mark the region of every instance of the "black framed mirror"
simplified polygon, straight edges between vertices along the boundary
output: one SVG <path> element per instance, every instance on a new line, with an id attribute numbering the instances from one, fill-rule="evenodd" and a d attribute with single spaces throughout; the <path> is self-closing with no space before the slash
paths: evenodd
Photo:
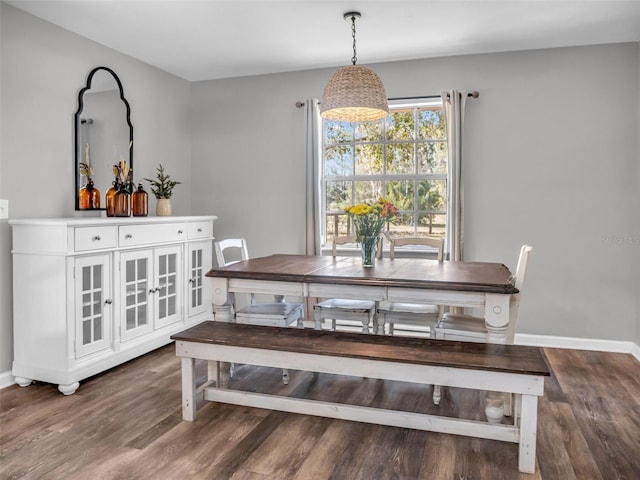
<path id="1" fill-rule="evenodd" d="M 105 196 L 114 181 L 113 167 L 123 160 L 133 169 L 133 128 L 130 117 L 130 106 L 124 95 L 122 84 L 116 73 L 108 67 L 100 66 L 90 71 L 85 85 L 78 93 L 78 108 L 74 117 L 75 145 L 75 210 L 105 210 L 106 204 Z"/>

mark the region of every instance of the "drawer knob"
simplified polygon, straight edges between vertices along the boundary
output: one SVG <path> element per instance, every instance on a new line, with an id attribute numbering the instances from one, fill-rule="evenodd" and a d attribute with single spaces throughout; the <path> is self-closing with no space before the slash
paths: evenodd
<path id="1" fill-rule="evenodd" d="M 101 239 L 102 238 L 98 235 L 97 235 L 93 237 L 93 241 L 100 241 Z"/>
<path id="2" fill-rule="evenodd" d="M 126 234 L 124 238 L 126 239 L 130 239 L 132 238 L 132 234 Z"/>
<path id="3" fill-rule="evenodd" d="M 202 228 L 198 228 L 197 231 L 199 233 L 200 233 L 204 230 Z"/>
<path id="4" fill-rule="evenodd" d="M 178 230 L 178 232 L 176 232 L 180 235 L 183 234 L 183 230 Z"/>

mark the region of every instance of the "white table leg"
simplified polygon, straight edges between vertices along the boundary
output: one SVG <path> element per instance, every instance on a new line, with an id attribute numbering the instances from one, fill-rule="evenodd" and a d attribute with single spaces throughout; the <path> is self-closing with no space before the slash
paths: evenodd
<path id="1" fill-rule="evenodd" d="M 195 368 L 195 362 L 194 358 L 182 357 L 181 361 L 182 379 L 182 406 L 183 420 L 190 421 L 194 421 L 196 417 L 196 391 Z"/>
<path id="2" fill-rule="evenodd" d="M 519 453 L 519 471 L 526 473 L 535 473 L 537 429 L 537 406 L 538 398 L 534 395 L 522 395 L 520 434 Z"/>
<path id="3" fill-rule="evenodd" d="M 485 294 L 485 325 L 487 329 L 487 343 L 495 343 L 502 344 L 507 343 L 506 333 L 509 323 L 509 312 L 510 296 L 499 294 Z"/>
<path id="4" fill-rule="evenodd" d="M 212 296 L 214 315 L 214 320 L 218 322 L 233 322 L 234 318 L 231 312 L 232 308 L 230 302 L 233 302 L 233 293 L 229 293 L 228 288 L 228 279 L 224 278 L 214 277 L 212 280 Z M 230 377 L 231 379 L 231 365 L 227 362 L 220 362 L 218 370 L 219 374 L 217 377 L 219 381 L 218 386 L 228 388 Z"/>
<path id="5" fill-rule="evenodd" d="M 506 344 L 507 340 L 506 334 L 510 318 L 509 314 L 510 296 L 499 294 L 485 294 L 485 326 L 487 330 L 487 343 Z M 486 396 L 486 407 L 485 412 L 489 423 L 500 423 L 505 413 L 504 394 L 499 392 L 488 392 Z"/>

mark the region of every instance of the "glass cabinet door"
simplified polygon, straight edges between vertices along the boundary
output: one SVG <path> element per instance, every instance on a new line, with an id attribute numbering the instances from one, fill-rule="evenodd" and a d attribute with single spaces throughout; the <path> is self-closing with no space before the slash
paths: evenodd
<path id="1" fill-rule="evenodd" d="M 209 301 L 208 288 L 211 288 L 206 281 L 206 273 L 212 268 L 211 261 L 211 242 L 189 243 L 188 248 L 187 271 L 187 291 L 188 313 L 189 317 L 206 312 L 209 307 Z"/>
<path id="2" fill-rule="evenodd" d="M 154 281 L 155 285 L 154 300 L 156 328 L 158 328 L 175 322 L 181 320 L 181 291 L 182 287 L 180 267 L 182 264 L 182 248 L 179 246 L 156 249 L 154 254 L 155 262 Z"/>
<path id="3" fill-rule="evenodd" d="M 88 257 L 80 257 L 75 260 L 74 280 L 75 286 L 75 317 L 76 327 L 75 344 L 76 358 L 111 347 L 111 308 L 112 304 L 111 291 L 111 277 L 110 272 L 111 256 L 107 254 Z"/>
<path id="4" fill-rule="evenodd" d="M 150 298 L 154 293 L 154 287 L 151 282 L 152 255 L 150 251 L 126 252 L 121 255 L 120 275 L 121 334 L 123 341 L 148 332 L 152 330 Z"/>

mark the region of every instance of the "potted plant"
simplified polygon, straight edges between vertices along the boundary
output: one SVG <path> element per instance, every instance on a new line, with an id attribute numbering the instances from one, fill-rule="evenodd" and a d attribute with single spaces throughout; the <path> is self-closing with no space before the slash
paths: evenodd
<path id="1" fill-rule="evenodd" d="M 157 170 L 156 179 L 143 178 L 150 183 L 152 193 L 158 201 L 156 209 L 156 214 L 159 216 L 170 216 L 172 213 L 172 209 L 170 199 L 173 193 L 174 187 L 182 182 L 171 180 L 169 175 L 165 174 L 163 166 L 160 164 Z"/>

